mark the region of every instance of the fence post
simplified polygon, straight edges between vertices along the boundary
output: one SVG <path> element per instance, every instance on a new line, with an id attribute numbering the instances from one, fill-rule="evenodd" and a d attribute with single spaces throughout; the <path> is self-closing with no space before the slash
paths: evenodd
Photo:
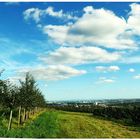
<path id="1" fill-rule="evenodd" d="M 26 120 L 28 120 L 28 109 L 25 114 L 26 114 Z"/>
<path id="2" fill-rule="evenodd" d="M 8 132 L 11 128 L 12 122 L 12 115 L 13 111 L 11 109 L 10 113 L 10 117 L 8 127 Z"/>
<path id="3" fill-rule="evenodd" d="M 28 120 L 30 117 L 30 110 L 28 110 Z"/>
<path id="4" fill-rule="evenodd" d="M 24 107 L 23 119 L 23 123 L 25 121 L 26 111 Z"/>
<path id="5" fill-rule="evenodd" d="M 32 110 L 30 108 L 29 114 L 29 118 L 32 114 Z"/>
<path id="6" fill-rule="evenodd" d="M 20 105 L 19 110 L 18 123 L 18 128 L 21 123 L 21 106 Z"/>

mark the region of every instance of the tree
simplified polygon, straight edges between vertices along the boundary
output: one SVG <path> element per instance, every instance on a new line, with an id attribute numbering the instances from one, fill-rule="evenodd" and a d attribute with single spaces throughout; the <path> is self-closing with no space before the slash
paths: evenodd
<path id="1" fill-rule="evenodd" d="M 25 81 L 20 81 L 21 86 L 19 88 L 19 95 L 20 101 L 19 99 L 20 103 L 19 104 L 23 107 L 27 109 L 30 108 L 38 106 L 38 107 L 43 105 L 45 102 L 44 98 L 41 92 L 37 87 L 37 85 L 35 80 L 31 74 L 30 73 L 26 73 Z"/>
<path id="2" fill-rule="evenodd" d="M 17 104 L 17 103 L 18 87 L 17 87 L 9 82 L 8 80 L 2 81 L 1 79 L 0 84 L 1 89 L 0 87 L 1 91 L 0 92 L 1 103 L 4 108 L 9 109 L 10 109 L 10 117 L 9 121 L 8 130 L 10 130 L 12 122 L 12 119 L 13 109 Z"/>
<path id="3" fill-rule="evenodd" d="M 35 80 L 33 76 L 28 72 L 29 73 L 26 73 L 25 79 L 24 81 L 20 81 L 21 86 L 19 88 L 19 96 L 18 94 L 19 101 L 19 105 L 24 108 L 24 121 L 26 118 L 26 111 L 30 111 L 29 110 L 34 108 L 36 107 L 40 107 L 44 105 L 45 105 L 45 100 L 41 92 L 37 87 L 36 81 Z M 27 116 L 28 118 L 28 115 Z"/>

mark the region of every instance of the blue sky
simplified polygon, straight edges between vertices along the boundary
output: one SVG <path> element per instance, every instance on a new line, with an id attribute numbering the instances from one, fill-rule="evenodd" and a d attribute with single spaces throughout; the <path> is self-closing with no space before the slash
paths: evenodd
<path id="1" fill-rule="evenodd" d="M 18 84 L 19 79 L 23 80 L 26 72 L 30 72 L 36 79 L 40 88 L 45 96 L 46 100 L 98 99 L 140 98 L 139 90 L 140 92 L 140 46 L 139 42 L 140 38 L 140 3 L 120 2 L 47 2 L 7 3 L 1 2 L 0 5 L 0 62 L 0 70 L 5 69 L 4 73 L 2 75 L 1 79 L 9 79 L 14 83 Z"/>

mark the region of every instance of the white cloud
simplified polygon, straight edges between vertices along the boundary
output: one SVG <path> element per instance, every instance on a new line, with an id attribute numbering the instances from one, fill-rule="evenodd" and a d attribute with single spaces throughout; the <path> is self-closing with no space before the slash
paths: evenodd
<path id="1" fill-rule="evenodd" d="M 82 47 L 78 48 L 72 47 L 63 47 L 59 48 L 53 52 L 51 52 L 46 56 L 41 56 L 38 58 L 48 64 L 74 64 L 72 65 L 90 63 L 95 63 L 99 62 L 102 63 L 106 63 L 116 61 L 120 59 L 121 55 L 118 53 L 111 53 L 106 51 L 106 50 L 96 47 Z M 115 69 L 111 67 L 110 69 Z"/>
<path id="2" fill-rule="evenodd" d="M 25 75 L 26 72 L 30 72 L 37 80 L 44 80 L 48 81 L 52 80 L 56 81 L 54 80 L 61 80 L 76 76 L 81 75 L 86 73 L 86 71 L 84 70 L 78 70 L 74 68 L 68 66 L 60 65 L 50 65 L 47 67 L 41 66 L 34 68 L 28 68 L 22 69 L 17 71 L 17 73 L 21 75 Z"/>
<path id="3" fill-rule="evenodd" d="M 134 3 L 130 5 L 131 9 L 130 13 L 128 14 L 130 15 L 127 22 L 128 24 L 128 28 L 131 29 L 131 33 L 134 34 L 139 34 L 140 36 L 140 25 L 139 27 L 140 23 L 140 4 L 138 4 Z"/>
<path id="4" fill-rule="evenodd" d="M 132 78 L 136 79 L 140 79 L 140 74 L 137 75 Z"/>
<path id="5" fill-rule="evenodd" d="M 24 15 L 25 19 L 29 19 L 31 18 L 35 20 L 37 22 L 41 21 L 41 18 L 47 16 L 45 15 L 50 16 L 65 20 L 66 19 L 71 19 L 75 20 L 71 23 L 70 21 L 65 24 L 61 25 L 54 25 L 56 24 L 50 25 L 43 25 L 40 23 L 36 24 L 42 32 L 51 38 L 53 42 L 54 42 L 62 46 L 69 46 L 70 48 L 86 46 L 93 46 L 97 48 L 97 47 L 104 48 L 107 53 L 110 54 L 113 54 L 108 52 L 106 50 L 109 48 L 113 49 L 117 53 L 112 52 L 115 54 L 115 58 L 110 58 L 109 62 L 113 61 L 111 59 L 120 60 L 121 63 L 139 63 L 140 61 L 140 57 L 138 56 L 133 56 L 132 52 L 139 51 L 139 45 L 138 41 L 135 40 L 133 35 L 140 35 L 140 26 L 139 28 L 140 22 L 140 11 L 140 5 L 135 3 L 134 5 L 134 3 L 130 5 L 131 9 L 127 19 L 126 20 L 122 17 L 117 16 L 113 11 L 109 10 L 103 8 L 97 9 L 91 6 L 84 7 L 83 10 L 84 14 L 80 17 L 73 16 L 73 14 L 68 13 L 64 13 L 63 9 L 57 10 L 56 11 L 53 7 L 49 7 L 45 9 L 31 8 L 26 10 Z M 90 58 L 93 60 L 87 60 L 83 59 L 79 62 L 78 58 L 76 58 L 76 63 L 74 60 L 74 64 L 93 62 L 103 62 Z M 46 61 L 46 57 L 42 57 L 42 59 Z M 63 61 L 62 64 L 66 64 L 68 62 Z M 117 58 L 118 56 L 121 57 L 121 60 Z M 54 55 L 58 51 L 57 49 L 54 53 Z M 61 54 L 59 58 L 63 58 Z M 52 58 L 53 53 L 51 53 L 50 53 Z M 108 62 L 108 60 L 105 59 L 105 62 Z M 122 53 L 118 53 L 119 50 Z M 50 56 L 49 54 L 49 58 L 50 60 Z"/>
<path id="6" fill-rule="evenodd" d="M 119 71 L 121 69 L 117 66 L 107 66 L 109 67 L 101 66 L 96 66 L 96 69 L 95 67 L 96 71 L 101 72 L 112 72 Z"/>
<path id="7" fill-rule="evenodd" d="M 133 72 L 131 73 L 135 72 L 135 69 L 131 68 L 130 67 L 129 72 Z"/>
<path id="8" fill-rule="evenodd" d="M 29 8 L 31 9 L 27 9 L 27 10 L 23 12 L 24 18 L 25 20 L 32 19 L 36 21 L 34 22 L 38 23 L 40 20 L 40 16 L 42 15 L 42 11 L 40 9 L 36 8 Z"/>
<path id="9" fill-rule="evenodd" d="M 96 66 L 95 70 L 96 68 L 96 71 L 101 72 L 106 72 L 106 67 L 104 66 Z"/>
<path id="10" fill-rule="evenodd" d="M 92 6 L 86 6 L 83 10 L 84 12 L 89 14 L 93 12 L 94 10 Z"/>
<path id="11" fill-rule="evenodd" d="M 56 17 L 58 17 L 62 18 L 63 14 L 63 10 L 57 11 L 58 12 L 54 11 L 54 8 L 52 7 L 48 7 L 45 11 L 48 15 Z"/>
<path id="12" fill-rule="evenodd" d="M 70 13 L 64 13 L 62 9 L 58 11 L 54 11 L 54 8 L 53 7 L 49 7 L 45 9 L 34 8 L 30 8 L 24 11 L 23 14 L 25 20 L 33 19 L 36 23 L 40 22 L 41 18 L 42 18 L 48 15 L 53 17 L 62 19 L 63 20 L 76 20 L 79 18 L 75 16 L 74 16 Z"/>
<path id="13" fill-rule="evenodd" d="M 116 81 L 114 79 L 110 78 L 103 77 L 99 77 L 99 79 L 97 83 L 114 83 Z"/>
<path id="14" fill-rule="evenodd" d="M 81 34 L 89 36 L 105 38 L 115 37 L 117 36 L 125 30 L 125 26 L 126 24 L 125 20 L 121 18 L 116 16 L 112 11 L 106 10 L 102 8 L 100 9 L 95 9 L 91 6 L 89 6 L 84 8 L 85 13 L 84 14 L 73 26 L 71 30 L 71 32 L 73 31 L 77 34 Z"/>
<path id="15" fill-rule="evenodd" d="M 129 37 L 126 37 L 126 33 L 127 35 L 128 36 L 128 32 L 126 32 L 127 26 L 127 25 L 126 21 L 122 18 L 117 16 L 111 11 L 103 9 L 104 8 L 99 9 L 95 9 L 91 6 L 89 6 L 84 8 L 84 12 L 85 12 L 82 17 L 78 18 L 78 19 L 74 24 L 70 25 L 48 25 L 44 26 L 43 31 L 46 34 L 56 42 L 60 44 L 79 45 L 89 44 L 92 45 L 103 46 L 107 48 L 120 49 L 120 50 L 125 49 L 130 49 L 135 50 L 137 47 L 136 43 Z"/>
<path id="16" fill-rule="evenodd" d="M 44 34 L 48 34 L 52 39 L 53 37 L 53 40 L 57 43 L 62 44 L 67 43 L 67 41 L 66 36 L 67 38 L 67 34 L 69 27 L 65 25 L 58 25 L 60 26 L 54 25 L 48 25 L 43 27 L 43 32 Z M 64 41 L 66 40 L 66 42 Z"/>
<path id="17" fill-rule="evenodd" d="M 109 69 L 109 71 L 119 71 L 121 69 L 117 66 L 110 66 Z"/>
<path id="18" fill-rule="evenodd" d="M 66 19 L 70 20 L 72 20 L 70 19 L 75 20 L 79 18 L 75 16 L 73 16 L 69 13 L 64 13 L 62 9 L 59 11 L 54 11 L 54 8 L 52 7 L 48 7 L 45 11 L 45 13 L 53 17 Z"/>

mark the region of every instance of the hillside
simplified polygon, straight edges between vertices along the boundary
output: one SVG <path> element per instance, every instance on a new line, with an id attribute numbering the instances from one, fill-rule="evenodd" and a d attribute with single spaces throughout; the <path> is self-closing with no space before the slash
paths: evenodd
<path id="1" fill-rule="evenodd" d="M 136 131 L 135 132 L 136 128 L 128 126 L 125 126 L 121 124 L 113 122 L 114 121 L 105 120 L 95 117 L 94 117 L 90 114 L 77 113 L 65 112 L 59 112 L 59 117 L 61 129 L 60 137 L 64 137 L 69 138 L 67 137 L 74 138 L 139 138 L 140 136 L 140 131 Z"/>
<path id="2" fill-rule="evenodd" d="M 24 127 L 18 129 L 14 129 L 7 133 L 5 133 L 3 129 L 0 134 L 0 137 L 14 137 L 35 138 L 140 138 L 140 127 L 128 126 L 123 125 L 123 124 L 112 121 L 102 119 L 97 117 L 93 117 L 91 114 L 83 113 L 82 113 L 67 112 L 63 111 L 48 110 L 43 113 L 37 118 Z"/>

